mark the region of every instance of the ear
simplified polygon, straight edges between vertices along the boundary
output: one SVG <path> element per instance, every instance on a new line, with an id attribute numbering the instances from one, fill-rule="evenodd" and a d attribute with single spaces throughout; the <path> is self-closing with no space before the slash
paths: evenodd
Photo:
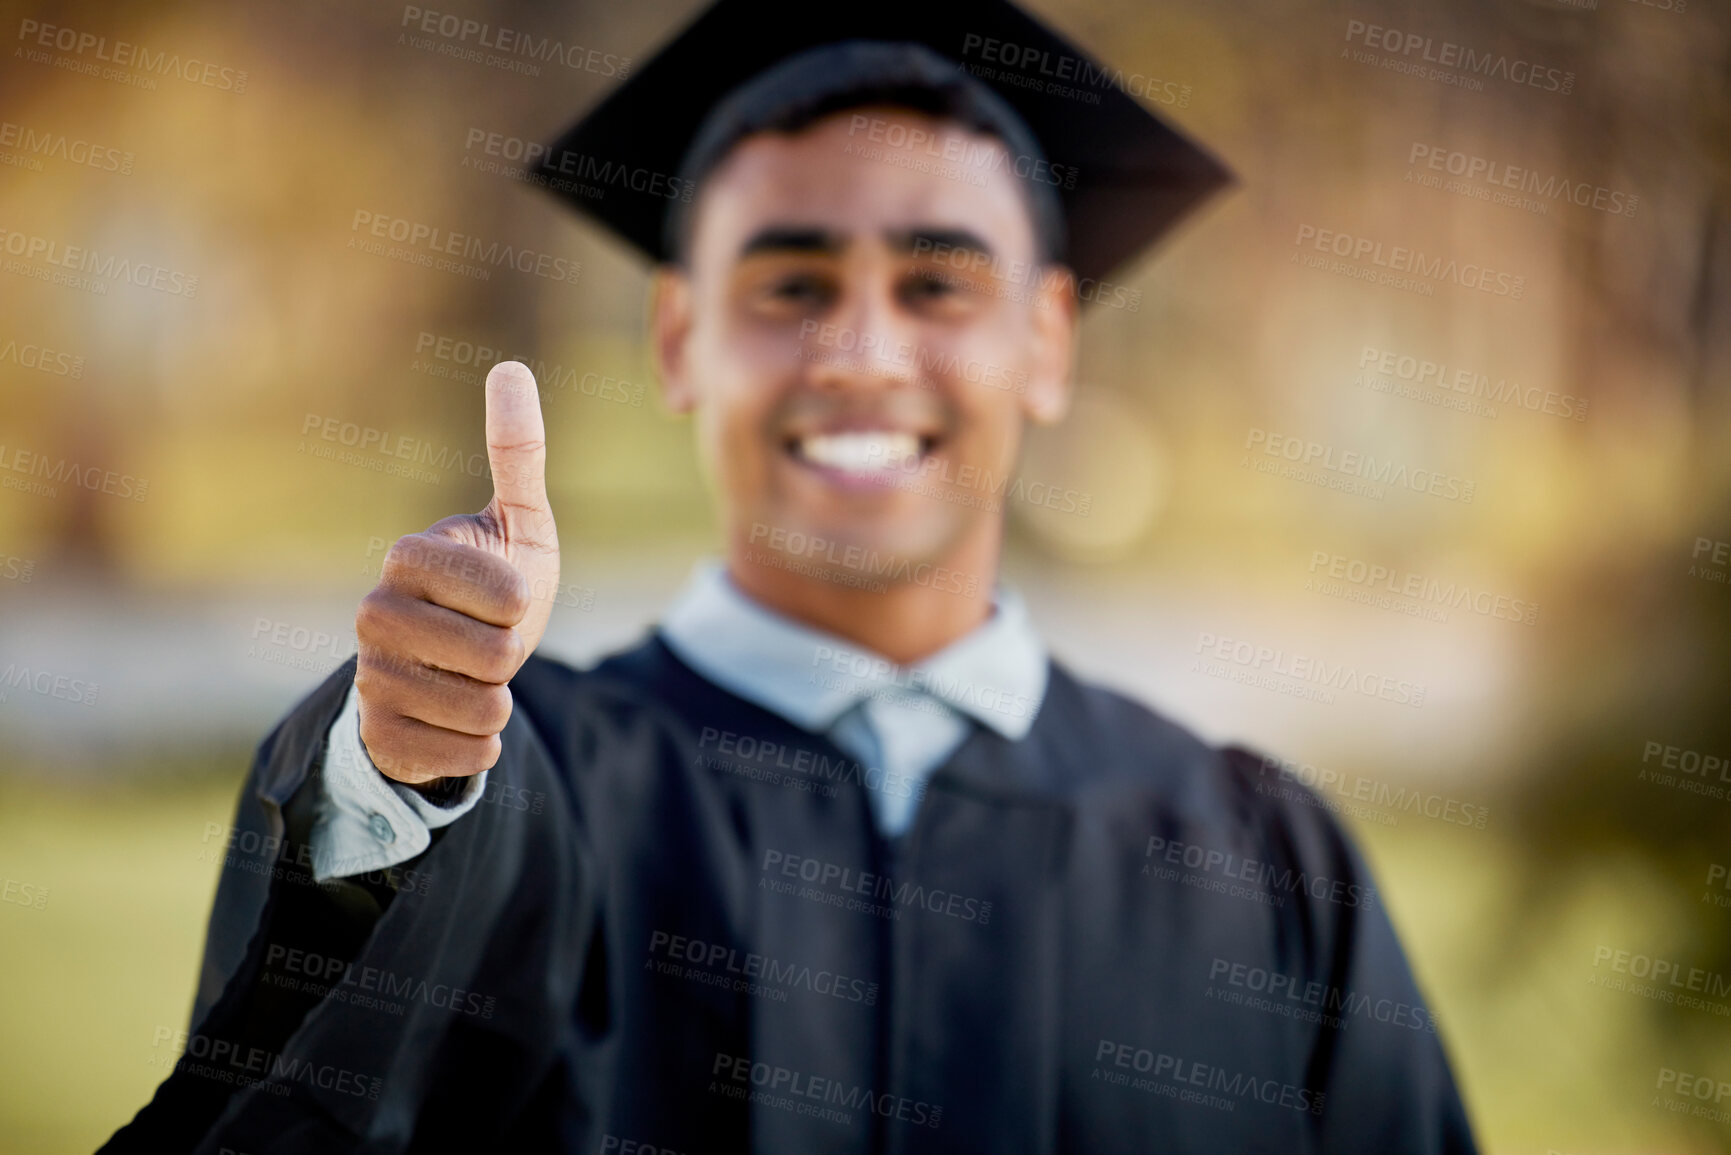
<path id="1" fill-rule="evenodd" d="M 689 346 L 692 327 L 692 292 L 688 275 L 675 266 L 667 265 L 656 271 L 651 290 L 651 328 L 652 348 L 660 381 L 663 401 L 669 410 L 678 414 L 690 413 L 696 402 L 695 386 L 690 370 L 691 359 Z"/>
<path id="2" fill-rule="evenodd" d="M 1074 290 L 1074 274 L 1068 269 L 1057 265 L 1041 270 L 1039 290 L 1032 301 L 1029 320 L 1034 342 L 1026 390 L 1023 396 L 1023 410 L 1028 419 L 1037 424 L 1054 424 L 1068 411 L 1074 383 L 1074 368 L 1079 318 L 1079 305 Z"/>

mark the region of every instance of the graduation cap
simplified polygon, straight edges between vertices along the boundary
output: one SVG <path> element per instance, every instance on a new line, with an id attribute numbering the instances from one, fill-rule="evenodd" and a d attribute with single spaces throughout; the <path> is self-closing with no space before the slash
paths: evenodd
<path id="1" fill-rule="evenodd" d="M 537 168 L 546 188 L 656 262 L 672 259 L 668 215 L 694 196 L 688 166 L 693 144 L 709 130 L 712 111 L 760 75 L 820 46 L 861 41 L 922 45 L 949 69 L 994 93 L 1019 118 L 1048 160 L 1073 170 L 1073 182 L 1056 189 L 1067 237 L 1065 261 L 1080 278 L 1100 279 L 1149 245 L 1233 177 L 1219 161 L 1124 92 L 1122 74 L 1093 58 L 1007 0 L 873 0 L 817 8 L 805 0 L 718 0 L 550 147 Z"/>

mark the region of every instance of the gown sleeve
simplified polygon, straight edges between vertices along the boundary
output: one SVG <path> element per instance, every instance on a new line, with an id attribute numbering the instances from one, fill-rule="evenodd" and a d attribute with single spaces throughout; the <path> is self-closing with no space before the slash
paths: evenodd
<path id="1" fill-rule="evenodd" d="M 101 1149 L 114 1153 L 237 1150 L 252 1153 L 407 1152 L 427 1143 L 432 1128 L 444 1144 L 487 1146 L 514 1127 L 568 1047 L 572 1005 L 596 914 L 578 807 L 564 775 L 524 712 L 513 714 L 492 777 L 515 795 L 549 798 L 537 811 L 483 803 L 460 822 L 433 832 L 430 848 L 402 866 L 325 884 L 314 882 L 310 835 L 318 795 L 316 775 L 326 736 L 353 678 L 352 659 L 297 705 L 259 747 L 236 808 L 208 930 L 190 1029 L 157 1042 L 162 1065 L 173 1069 L 147 1105 Z"/>
<path id="2" fill-rule="evenodd" d="M 1283 866 L 1296 871 L 1308 900 L 1293 906 L 1295 924 L 1286 936 L 1290 972 L 1304 977 L 1303 1001 L 1319 1018 L 1308 1062 L 1306 1085 L 1325 1096 L 1317 1120 L 1316 1149 L 1326 1152 L 1404 1152 L 1419 1155 L 1469 1155 L 1477 1151 L 1464 1105 L 1450 1070 L 1438 1026 L 1418 988 L 1370 870 L 1363 857 L 1317 796 L 1296 784 L 1273 794 L 1254 790 L 1271 763 L 1250 751 L 1231 746 L 1224 752 L 1244 788 L 1267 804 L 1263 814 L 1265 844 L 1278 849 Z"/>

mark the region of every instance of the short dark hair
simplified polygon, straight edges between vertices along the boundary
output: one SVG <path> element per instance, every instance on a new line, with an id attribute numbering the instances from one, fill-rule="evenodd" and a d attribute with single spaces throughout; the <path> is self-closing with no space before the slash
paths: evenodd
<path id="1" fill-rule="evenodd" d="M 972 131 L 996 138 L 1015 159 L 1027 158 L 1029 172 L 1040 169 L 1045 158 L 1034 133 L 1006 101 L 953 63 L 921 44 L 863 41 L 829 43 L 795 55 L 753 77 L 718 102 L 700 127 L 682 163 L 680 175 L 687 188 L 697 188 L 744 138 L 766 132 L 796 133 L 835 113 L 874 105 L 901 108 L 956 123 Z M 1050 264 L 1064 261 L 1067 241 L 1063 208 L 1054 186 L 1018 176 L 1030 215 L 1040 262 Z M 665 224 L 665 249 L 679 265 L 687 260 L 695 199 L 671 202 Z"/>

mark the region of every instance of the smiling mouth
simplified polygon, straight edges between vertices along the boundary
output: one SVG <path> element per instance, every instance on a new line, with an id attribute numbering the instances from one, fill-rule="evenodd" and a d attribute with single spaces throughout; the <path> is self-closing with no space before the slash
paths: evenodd
<path id="1" fill-rule="evenodd" d="M 935 439 L 907 431 L 880 429 L 825 432 L 797 435 L 788 439 L 785 447 L 796 460 L 819 469 L 860 478 L 888 477 L 905 472 L 935 448 Z"/>

